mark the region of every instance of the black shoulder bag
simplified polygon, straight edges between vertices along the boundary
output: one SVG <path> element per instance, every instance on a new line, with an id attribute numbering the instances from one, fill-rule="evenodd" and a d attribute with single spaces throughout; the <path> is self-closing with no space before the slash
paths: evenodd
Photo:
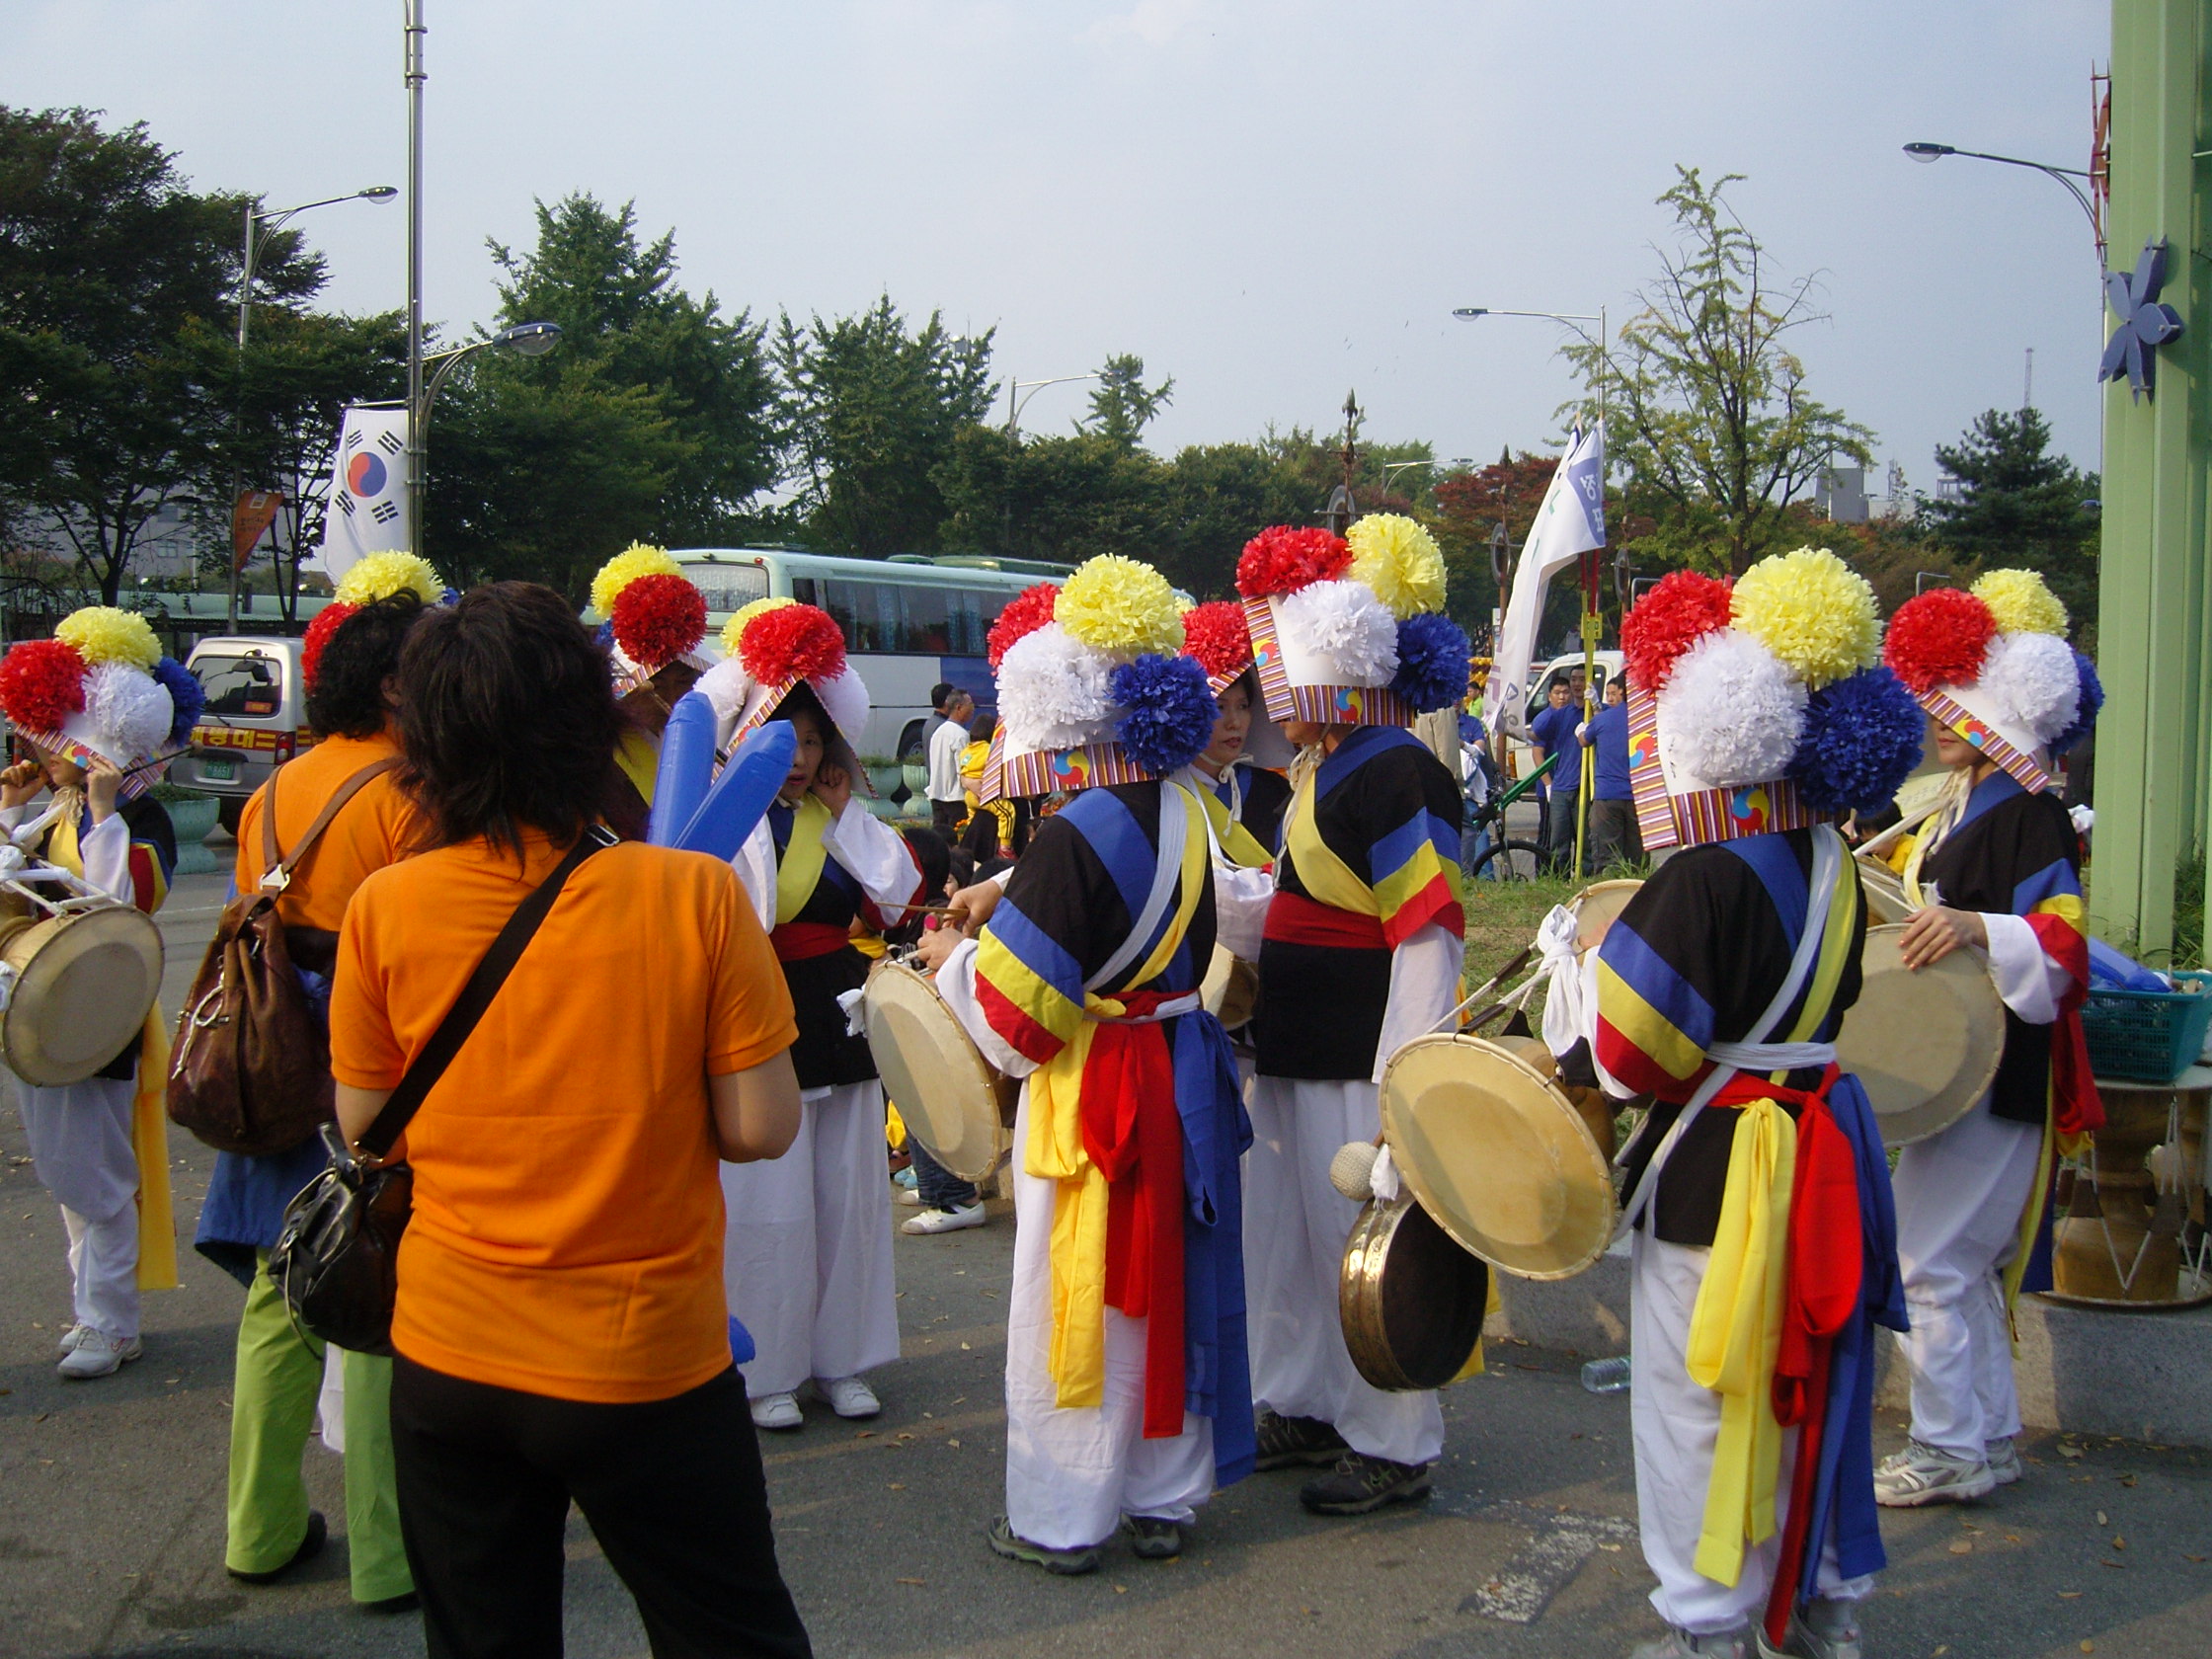
<path id="1" fill-rule="evenodd" d="M 390 1356 L 399 1245 L 412 1213 L 412 1170 L 405 1160 L 386 1162 L 385 1157 L 488 1008 L 577 867 L 614 838 L 598 828 L 589 830 L 542 883 L 517 907 L 468 980 L 456 1001 L 354 1149 L 334 1122 L 321 1126 L 332 1163 L 290 1201 L 267 1267 L 296 1324 L 315 1338 L 357 1353 Z"/>

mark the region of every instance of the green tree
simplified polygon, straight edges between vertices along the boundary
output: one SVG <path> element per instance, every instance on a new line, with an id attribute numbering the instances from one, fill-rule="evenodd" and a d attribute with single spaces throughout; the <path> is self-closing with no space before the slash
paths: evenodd
<path id="1" fill-rule="evenodd" d="M 1145 364 L 1142 356 L 1123 353 L 1109 357 L 1099 371 L 1099 384 L 1089 395 L 1090 413 L 1083 425 L 1087 431 L 1131 450 L 1139 446 L 1144 429 L 1171 402 L 1174 383 L 1171 375 L 1153 388 L 1144 384 Z"/>
<path id="2" fill-rule="evenodd" d="M 1656 199 L 1675 213 L 1679 239 L 1675 253 L 1661 253 L 1657 282 L 1641 292 L 1642 309 L 1620 328 L 1610 357 L 1600 343 L 1586 342 L 1562 349 L 1592 388 L 1605 379 L 1612 460 L 1628 475 L 1624 506 L 1653 523 L 1633 550 L 1640 563 L 1696 566 L 1736 576 L 1787 535 L 1786 510 L 1828 465 L 1848 458 L 1868 465 L 1873 433 L 1809 395 L 1803 363 L 1784 343 L 1793 332 L 1821 319 L 1811 276 L 1777 281 L 1761 244 L 1736 216 L 1724 194 L 1742 176 L 1726 175 L 1706 186 L 1698 169 L 1677 167 L 1677 182 Z M 1587 419 L 1598 413 L 1594 394 L 1580 405 Z"/>
<path id="3" fill-rule="evenodd" d="M 1158 566 L 1172 581 L 1203 599 L 1234 596 L 1234 568 L 1247 540 L 1272 523 L 1311 523 L 1326 502 L 1326 489 L 1317 492 L 1264 444 L 1231 443 L 1186 446 L 1175 457 L 1166 481 L 1168 518 L 1159 547 Z"/>
<path id="4" fill-rule="evenodd" d="M 63 540 L 88 584 L 114 602 L 148 520 L 204 475 L 229 415 L 195 369 L 194 333 L 220 332 L 235 300 L 238 232 L 247 198 L 194 193 L 142 123 L 107 132 L 86 110 L 31 112 L 0 107 L 0 486 L 21 515 Z M 282 231 L 268 239 L 258 267 L 257 296 L 280 304 L 304 301 L 322 285 L 322 262 L 303 253 L 297 235 Z"/>
<path id="5" fill-rule="evenodd" d="M 954 434 L 951 456 L 936 477 L 949 511 L 940 535 L 944 546 L 1013 557 L 1076 562 L 1104 552 L 1154 560 L 1164 507 L 1163 465 L 1149 453 L 1095 432 L 1018 439 L 998 428 L 971 424 Z"/>
<path id="6" fill-rule="evenodd" d="M 947 333 L 937 312 L 915 333 L 886 295 L 857 316 L 825 321 L 818 313 L 805 328 L 784 313 L 774 336 L 773 356 L 784 386 L 790 459 L 808 539 L 828 552 L 869 557 L 934 549 L 951 511 L 940 482 L 962 428 L 981 424 L 995 396 L 989 373 L 991 334 L 962 340 Z"/>
<path id="7" fill-rule="evenodd" d="M 2090 503 L 2099 496 L 2099 480 L 2049 449 L 2049 428 L 2038 410 L 2023 408 L 2014 414 L 1993 409 L 1977 416 L 1957 444 L 1936 446 L 1937 464 L 1960 484 L 1955 499 L 1935 499 L 1923 505 L 1931 541 L 1985 568 L 2023 567 L 2039 571 L 2068 607 L 2078 630 L 2094 626 L 2096 614 L 2098 519 Z"/>

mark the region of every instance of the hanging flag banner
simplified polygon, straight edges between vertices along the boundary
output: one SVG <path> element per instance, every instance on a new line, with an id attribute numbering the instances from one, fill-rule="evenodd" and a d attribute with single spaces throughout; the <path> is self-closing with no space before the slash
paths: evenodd
<path id="1" fill-rule="evenodd" d="M 235 502 L 231 523 L 234 570 L 243 571 L 253 550 L 274 521 L 284 501 L 281 491 L 242 491 Z"/>
<path id="2" fill-rule="evenodd" d="M 335 581 L 367 553 L 409 549 L 412 537 L 408 518 L 407 415 L 403 404 L 353 405 L 346 410 L 332 469 L 327 510 L 323 518 L 321 568 Z"/>
<path id="3" fill-rule="evenodd" d="M 1580 555 L 1606 545 L 1604 514 L 1604 437 L 1602 424 L 1573 436 L 1555 471 L 1523 547 L 1496 646 L 1493 665 L 1485 692 L 1484 717 L 1490 731 L 1525 737 L 1526 703 L 1543 606 L 1550 580 Z"/>

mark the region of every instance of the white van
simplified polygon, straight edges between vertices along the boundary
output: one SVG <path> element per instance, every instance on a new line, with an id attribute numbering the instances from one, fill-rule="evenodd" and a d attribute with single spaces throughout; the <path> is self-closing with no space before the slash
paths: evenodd
<path id="1" fill-rule="evenodd" d="M 1533 678 L 1531 691 L 1523 711 L 1524 722 L 1530 722 L 1547 706 L 1549 689 L 1553 683 L 1565 683 L 1584 667 L 1585 658 L 1580 651 L 1553 657 Z M 1508 737 L 1501 760 L 1509 779 L 1523 777 L 1539 762 L 1533 746 L 1524 739 Z M 1624 654 L 1617 650 L 1599 650 L 1594 654 L 1595 679 L 1592 694 L 1602 702 L 1603 690 L 1608 681 L 1624 670 Z"/>
<path id="2" fill-rule="evenodd" d="M 186 667 L 199 679 L 207 701 L 193 734 L 192 746 L 171 764 L 170 781 L 216 796 L 224 828 L 234 832 L 244 804 L 277 766 L 313 743 L 306 727 L 300 639 L 273 635 L 206 638 L 194 647 Z"/>

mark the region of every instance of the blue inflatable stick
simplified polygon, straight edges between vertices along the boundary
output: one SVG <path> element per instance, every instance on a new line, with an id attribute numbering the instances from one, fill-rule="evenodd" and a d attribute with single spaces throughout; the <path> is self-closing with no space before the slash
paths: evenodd
<path id="1" fill-rule="evenodd" d="M 674 845 L 681 828 L 688 823 L 707 794 L 712 778 L 718 721 L 712 704 L 705 695 L 693 690 L 678 700 L 668 721 L 661 744 L 655 791 L 649 819 L 648 840 L 655 845 Z"/>
<path id="2" fill-rule="evenodd" d="M 797 747 L 797 733 L 789 721 L 776 720 L 761 725 L 741 742 L 702 802 L 672 844 L 727 860 L 733 857 L 762 819 L 788 777 Z"/>

